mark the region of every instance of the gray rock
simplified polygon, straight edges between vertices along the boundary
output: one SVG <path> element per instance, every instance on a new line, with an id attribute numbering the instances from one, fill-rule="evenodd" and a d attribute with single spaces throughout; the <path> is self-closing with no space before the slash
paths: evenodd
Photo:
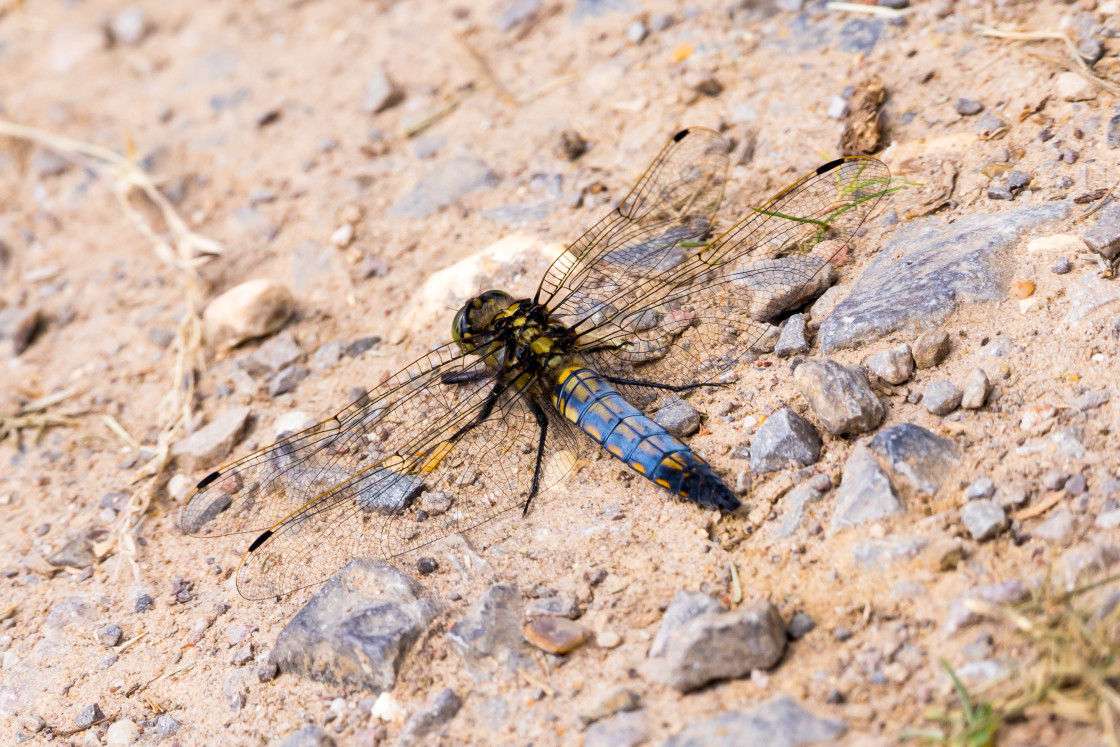
<path id="1" fill-rule="evenodd" d="M 774 539 L 780 539 L 789 537 L 796 533 L 802 522 L 805 507 L 808 503 L 819 500 L 822 496 L 831 486 L 822 490 L 810 481 L 796 486 L 782 497 L 783 510 L 780 522 L 769 530 L 769 538 Z M 827 476 L 821 475 L 827 480 Z"/>
<path id="2" fill-rule="evenodd" d="M 836 502 L 830 525 L 832 531 L 858 526 L 905 511 L 887 475 L 879 465 L 871 450 L 861 444 L 853 449 L 846 463 L 840 486 L 836 491 Z"/>
<path id="3" fill-rule="evenodd" d="M 419 598 L 422 586 L 390 565 L 362 558 L 350 562 L 324 585 L 281 631 L 269 656 L 282 672 L 291 672 L 321 682 L 366 690 L 375 693 L 391 690 L 404 657 L 439 609 L 432 601 Z"/>
<path id="4" fill-rule="evenodd" d="M 976 122 L 975 131 L 982 136 L 990 136 L 1005 128 L 1007 123 L 988 111 L 982 115 Z"/>
<path id="5" fill-rule="evenodd" d="M 883 20 L 874 18 L 867 19 L 861 18 L 851 18 L 840 27 L 837 47 L 844 52 L 856 54 L 867 54 L 871 52 L 876 44 L 882 32 L 884 25 Z"/>
<path id="6" fill-rule="evenodd" d="M 405 92 L 388 74 L 383 65 L 378 64 L 375 68 L 363 92 L 360 105 L 362 111 L 368 114 L 377 114 L 387 110 L 401 103 L 405 98 Z"/>
<path id="7" fill-rule="evenodd" d="M 425 702 L 409 719 L 401 733 L 399 740 L 400 747 L 410 747 L 421 742 L 426 737 L 432 734 L 452 719 L 458 712 L 462 705 L 462 700 L 456 693 L 449 688 L 444 688 L 434 695 L 428 698 Z"/>
<path id="8" fill-rule="evenodd" d="M 488 588 L 479 600 L 472 605 L 463 619 L 455 623 L 447 633 L 447 638 L 470 666 L 476 666 L 484 658 L 495 658 L 509 671 L 516 671 L 520 666 L 533 662 L 521 630 L 522 611 L 520 597 L 515 586 L 500 583 Z"/>
<path id="9" fill-rule="evenodd" d="M 1114 259 L 1120 255 L 1120 202 L 1114 201 L 1111 204 L 1097 211 L 1089 228 L 1081 234 L 1081 238 L 1090 249 L 1108 259 Z"/>
<path id="10" fill-rule="evenodd" d="M 303 352 L 290 331 L 283 331 L 266 341 L 242 363 L 242 367 L 252 375 L 257 375 L 268 372 L 276 372 L 299 361 L 303 357 Z"/>
<path id="11" fill-rule="evenodd" d="M 333 341 L 321 345 L 311 357 L 310 364 L 312 370 L 318 372 L 323 372 L 338 363 L 342 356 L 345 345 L 340 341 Z"/>
<path id="12" fill-rule="evenodd" d="M 585 734 L 584 747 L 638 747 L 648 742 L 649 732 L 646 726 L 644 713 L 638 711 L 618 713 L 608 718 L 596 722 L 589 726 Z"/>
<path id="13" fill-rule="evenodd" d="M 1088 487 L 1087 480 L 1083 474 L 1075 474 L 1065 483 L 1065 489 L 1068 494 L 1072 496 L 1079 496 L 1086 492 Z"/>
<path id="14" fill-rule="evenodd" d="M 827 116 L 836 120 L 843 120 L 848 116 L 851 110 L 849 101 L 841 96 L 833 95 L 829 97 L 827 107 Z"/>
<path id="15" fill-rule="evenodd" d="M 99 642 L 104 646 L 110 647 L 115 646 L 119 643 L 123 635 L 121 628 L 115 624 L 110 623 L 98 629 L 95 634 Z"/>
<path id="16" fill-rule="evenodd" d="M 1062 489 L 1069 478 L 1069 474 L 1060 470 L 1051 469 L 1044 472 L 1040 478 L 1040 483 L 1045 490 L 1050 491 L 1054 491 Z"/>
<path id="17" fill-rule="evenodd" d="M 1030 589 L 1020 580 L 1010 580 L 991 584 L 974 587 L 950 603 L 946 618 L 942 626 L 943 635 L 947 638 L 962 628 L 977 624 L 983 619 L 982 615 L 966 607 L 962 601 L 968 598 L 975 598 L 998 604 L 1014 605 L 1030 598 Z"/>
<path id="18" fill-rule="evenodd" d="M 916 367 L 920 369 L 933 368 L 943 361 L 950 351 L 950 340 L 948 333 L 940 329 L 935 329 L 924 332 L 916 339 L 913 346 L 913 355 Z"/>
<path id="19" fill-rule="evenodd" d="M 867 447 L 881 460 L 893 486 L 904 501 L 922 500 L 934 496 L 960 464 L 953 441 L 939 437 L 925 429 L 913 424 L 903 424 L 885 429 L 875 435 Z"/>
<path id="20" fill-rule="evenodd" d="M 742 747 L 749 745 L 772 747 L 795 747 L 816 743 L 834 743 L 846 734 L 847 726 L 839 720 L 819 718 L 804 708 L 789 695 L 781 695 L 748 710 L 731 711 L 689 726 L 665 743 L 665 747 Z"/>
<path id="21" fill-rule="evenodd" d="M 990 477 L 985 475 L 977 478 L 967 487 L 964 493 L 964 498 L 968 501 L 982 499 L 989 499 L 995 494 L 995 486 L 994 482 Z"/>
<path id="22" fill-rule="evenodd" d="M 304 727 L 286 736 L 280 741 L 275 741 L 271 747 L 335 747 L 335 741 L 321 726 L 314 724 Z"/>
<path id="23" fill-rule="evenodd" d="M 751 343 L 750 348 L 752 352 L 761 354 L 772 353 L 775 349 L 781 333 L 781 329 L 776 325 L 766 325 L 764 331 Z"/>
<path id="24" fill-rule="evenodd" d="M 151 30 L 143 7 L 135 5 L 112 16 L 110 20 L 108 30 L 114 43 L 126 45 L 137 45 L 147 34 Z"/>
<path id="25" fill-rule="evenodd" d="M 827 432 L 835 435 L 864 433 L 877 427 L 885 415 L 885 408 L 870 388 L 865 376 L 827 358 L 815 358 L 804 362 L 795 369 L 793 377 L 794 384 L 809 403 L 815 415 Z"/>
<path id="26" fill-rule="evenodd" d="M 1015 196 L 1013 192 L 1009 188 L 1002 186 L 995 186 L 988 189 L 987 194 L 988 198 L 995 201 L 1013 201 Z"/>
<path id="27" fill-rule="evenodd" d="M 308 369 L 299 365 L 291 365 L 275 374 L 269 381 L 268 390 L 270 397 L 276 397 L 294 391 L 301 382 L 308 377 L 310 373 Z"/>
<path id="28" fill-rule="evenodd" d="M 960 406 L 962 399 L 962 392 L 954 383 L 941 381 L 932 383 L 927 386 L 923 395 L 922 403 L 929 412 L 936 415 L 945 415 L 955 410 Z"/>
<path id="29" fill-rule="evenodd" d="M 787 628 L 787 632 L 790 638 L 794 640 L 799 640 L 803 638 L 816 627 L 816 623 L 808 614 L 803 611 L 797 611 L 791 618 Z"/>
<path id="30" fill-rule="evenodd" d="M 699 430 L 700 424 L 700 413 L 689 403 L 679 398 L 673 398 L 669 399 L 653 416 L 654 422 L 661 426 L 674 436 L 683 437 L 690 436 Z"/>
<path id="31" fill-rule="evenodd" d="M 35 341 L 46 327 L 46 318 L 39 307 L 30 307 L 14 306 L 0 309 L 0 340 L 7 339 L 12 339 L 12 352 L 18 356 L 27 350 Z"/>
<path id="32" fill-rule="evenodd" d="M 1109 120 L 1106 135 L 1106 143 L 1109 149 L 1115 149 L 1120 148 L 1120 106 L 1117 106 Z"/>
<path id="33" fill-rule="evenodd" d="M 1031 183 L 1032 179 L 1030 175 L 1020 171 L 1015 170 L 1010 172 L 1007 177 L 1007 187 L 1013 194 L 1017 196 Z"/>
<path id="34" fill-rule="evenodd" d="M 678 592 L 664 613 L 661 624 L 653 640 L 648 654 L 650 658 L 663 657 L 669 650 L 670 638 L 688 622 L 702 615 L 723 612 L 724 608 L 719 602 L 704 593 L 684 590 Z"/>
<path id="35" fill-rule="evenodd" d="M 993 537 L 1005 528 L 1007 524 L 1007 517 L 1002 507 L 990 500 L 976 500 L 968 503 L 961 509 L 960 514 L 962 522 L 975 540 L 982 541 Z"/>
<path id="36" fill-rule="evenodd" d="M 780 660 L 785 650 L 787 639 L 785 625 L 777 608 L 768 601 L 760 601 L 729 612 L 708 613 L 694 618 L 676 632 L 671 638 L 664 659 L 663 674 L 668 685 L 681 692 L 688 692 L 713 681 L 743 677 L 756 669 L 770 669 Z"/>
<path id="37" fill-rule="evenodd" d="M 853 547 L 853 558 L 857 565 L 866 569 L 884 569 L 898 560 L 916 557 L 928 544 L 928 540 L 923 537 L 917 537 L 898 535 L 889 535 L 882 538 L 875 538 L 858 541 Z"/>
<path id="38" fill-rule="evenodd" d="M 46 559 L 49 564 L 56 567 L 65 567 L 79 569 L 89 568 L 95 561 L 92 544 L 86 531 L 70 540 Z"/>
<path id="39" fill-rule="evenodd" d="M 797 308 L 820 295 L 837 281 L 836 269 L 824 258 L 811 256 L 786 256 L 777 258 L 761 259 L 736 270 L 734 283 L 739 286 L 740 292 L 748 295 L 747 310 L 750 317 L 756 322 L 771 322 L 787 310 Z"/>
<path id="40" fill-rule="evenodd" d="M 701 95 L 712 97 L 718 96 L 723 90 L 723 86 L 714 76 L 711 72 L 705 69 L 691 69 L 685 72 L 682 81 L 685 87 Z"/>
<path id="41" fill-rule="evenodd" d="M 991 214 L 975 214 L 949 223 L 943 218 L 933 217 L 914 221 L 899 228 L 886 246 L 879 250 L 846 299 L 823 321 L 818 332 L 818 343 L 823 353 L 865 344 L 899 330 L 928 328 L 942 324 L 960 304 L 1003 300 L 1011 278 L 1010 255 L 1022 233 L 1036 226 L 1068 217 L 1071 208 L 1065 203 L 1049 203 Z"/>
<path id="42" fill-rule="evenodd" d="M 867 368 L 872 374 L 888 384 L 897 385 L 906 382 L 913 375 L 915 364 L 909 345 L 904 343 L 898 346 L 870 355 L 866 362 Z"/>
<path id="43" fill-rule="evenodd" d="M 557 616 L 572 619 L 577 619 L 581 613 L 578 601 L 572 594 L 557 594 L 534 600 L 526 604 L 524 612 L 526 617 L 551 616 Z"/>
<path id="44" fill-rule="evenodd" d="M 196 467 L 208 467 L 226 458 L 243 436 L 248 425 L 251 411 L 248 407 L 237 407 L 220 414 L 208 424 L 172 446 L 171 452 L 174 457 L 193 460 Z"/>
<path id="45" fill-rule="evenodd" d="M 456 158 L 441 164 L 423 178 L 406 194 L 397 199 L 388 209 L 387 216 L 394 218 L 408 218 L 423 219 L 439 210 L 452 204 L 462 197 L 474 191 L 496 185 L 499 179 L 482 161 L 466 158 Z"/>
<path id="46" fill-rule="evenodd" d="M 1068 274 L 1071 271 L 1072 267 L 1069 259 L 1063 256 L 1058 258 L 1050 268 L 1053 274 L 1062 275 Z"/>
<path id="47" fill-rule="evenodd" d="M 1080 397 L 1073 403 L 1078 410 L 1085 412 L 1098 408 L 1106 404 L 1110 401 L 1110 393 L 1107 389 L 1094 392 L 1088 392 Z"/>
<path id="48" fill-rule="evenodd" d="M 781 327 L 780 335 L 774 350 L 775 355 L 781 358 L 785 358 L 806 353 L 811 348 L 806 335 L 806 320 L 803 314 L 794 314 L 788 318 Z"/>
<path id="49" fill-rule="evenodd" d="M 966 98 L 959 98 L 955 104 L 955 109 L 957 113 L 963 116 L 970 116 L 978 114 L 983 110 L 983 106 L 981 102 Z"/>
<path id="50" fill-rule="evenodd" d="M 977 409 L 983 406 L 987 399 L 990 387 L 989 381 L 983 369 L 975 367 L 965 380 L 960 405 L 966 409 Z"/>
<path id="51" fill-rule="evenodd" d="M 253 645 L 252 642 L 247 642 L 233 650 L 230 656 L 230 663 L 234 666 L 244 666 L 252 662 L 254 657 Z"/>
<path id="52" fill-rule="evenodd" d="M 1031 529 L 1031 536 L 1040 538 L 1055 544 L 1064 545 L 1070 544 L 1075 537 L 1078 527 L 1077 517 L 1066 507 L 1062 506 L 1052 511 L 1045 521 Z"/>
<path id="53" fill-rule="evenodd" d="M 1098 39 L 1091 37 L 1083 40 L 1078 47 L 1078 52 L 1087 65 L 1091 67 L 1097 63 L 1106 53 L 1106 49 L 1102 42 Z"/>
<path id="54" fill-rule="evenodd" d="M 93 703 L 83 708 L 75 718 L 74 722 L 76 727 L 82 729 L 87 728 L 93 724 L 104 719 L 105 715 L 98 703 Z"/>
<path id="55" fill-rule="evenodd" d="M 156 720 L 156 731 L 162 737 L 171 736 L 177 733 L 180 727 L 180 723 L 170 715 L 165 714 L 159 716 Z"/>
<path id="56" fill-rule="evenodd" d="M 763 423 L 751 442 L 751 468 L 755 475 L 811 465 L 819 461 L 822 442 L 813 425 L 788 407 L 771 414 Z"/>

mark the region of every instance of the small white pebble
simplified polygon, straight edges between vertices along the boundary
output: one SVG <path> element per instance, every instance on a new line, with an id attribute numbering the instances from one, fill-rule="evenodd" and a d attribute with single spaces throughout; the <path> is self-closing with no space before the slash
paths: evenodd
<path id="1" fill-rule="evenodd" d="M 394 721 L 403 716 L 404 710 L 399 703 L 397 703 L 389 692 L 383 692 L 377 698 L 371 710 L 371 715 L 381 721 L 386 723 Z"/>
<path id="2" fill-rule="evenodd" d="M 613 631 L 604 631 L 597 636 L 597 644 L 600 648 L 609 649 L 614 648 L 621 644 L 622 640 L 620 635 Z"/>
<path id="3" fill-rule="evenodd" d="M 331 244 L 339 248 L 347 248 L 353 240 L 354 236 L 354 228 L 350 223 L 345 223 L 333 232 L 330 238 Z"/>

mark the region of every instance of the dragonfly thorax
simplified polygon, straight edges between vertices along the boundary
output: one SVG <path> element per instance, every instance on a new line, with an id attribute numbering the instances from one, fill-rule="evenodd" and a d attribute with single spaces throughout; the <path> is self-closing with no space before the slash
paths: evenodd
<path id="1" fill-rule="evenodd" d="M 563 325 L 552 321 L 545 306 L 529 299 L 515 300 L 504 291 L 490 290 L 469 300 L 456 315 L 453 324 L 453 337 L 464 352 L 481 354 L 489 366 L 498 369 L 517 367 L 524 373 L 535 373 L 560 366 L 571 350 L 574 336 L 570 329 Z"/>

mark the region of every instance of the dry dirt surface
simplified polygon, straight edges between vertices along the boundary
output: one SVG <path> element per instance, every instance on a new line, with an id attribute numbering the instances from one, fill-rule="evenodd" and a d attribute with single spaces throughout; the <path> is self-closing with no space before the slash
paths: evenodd
<path id="1" fill-rule="evenodd" d="M 1120 11 L 1116 2 L 913 0 L 907 9 L 796 0 L 676 3 L 617 0 L 148 2 L 0 0 L 0 741 L 66 744 L 278 744 L 309 725 L 296 744 L 393 744 L 428 697 L 449 687 L 463 703 L 419 744 L 745 744 L 707 720 L 794 699 L 824 731 L 777 719 L 767 743 L 895 744 L 908 727 L 966 744 L 1102 744 L 1118 719 L 1115 584 L 1065 598 L 1079 584 L 1105 579 L 1120 554 L 1120 292 L 1115 269 L 1120 219 L 1107 193 L 1120 181 Z M 674 499 L 588 442 L 575 472 L 524 518 L 513 515 L 431 548 L 435 572 L 410 555 L 393 560 L 439 608 L 383 693 L 266 670 L 277 635 L 316 589 L 262 602 L 239 597 L 234 575 L 250 538 L 194 539 L 180 531 L 178 513 L 194 484 L 213 469 L 339 409 L 448 337 L 455 308 L 487 286 L 529 294 L 553 256 L 618 202 L 672 133 L 694 124 L 724 132 L 734 148 L 720 227 L 845 148 L 880 157 L 905 187 L 882 202 L 836 267 L 839 285 L 808 312 L 809 358 L 826 355 L 849 367 L 937 328 L 949 334 L 948 357 L 893 384 L 869 377 L 883 420 L 836 436 L 824 426 L 830 413 L 794 384 L 790 359 L 763 350 L 737 366 L 728 386 L 688 397 L 703 421 L 688 443 L 740 492 L 745 508 L 726 517 Z M 682 693 L 667 684 L 647 654 L 669 604 L 680 591 L 702 592 L 727 609 L 771 601 L 792 636 L 778 662 Z M 466 661 L 449 636 L 489 587 L 515 585 L 517 604 L 568 599 L 591 640 L 564 656 L 533 650 L 521 663 Z M 937 269 L 889 306 L 923 306 L 907 321 L 822 350 L 855 322 L 824 318 L 878 262 L 900 259 L 915 241 L 949 236 L 947 252 L 975 250 L 952 284 Z M 865 447 L 878 433 L 910 423 L 949 441 L 956 457 L 927 492 L 902 490 L 906 463 L 885 463 Z M 752 474 L 748 453 L 766 418 L 785 407 L 805 418 L 823 441 L 818 461 Z M 267 280 L 274 316 L 248 332 L 203 330 L 212 300 L 251 280 Z M 939 381 L 965 388 L 978 367 L 989 382 L 973 409 L 956 409 Z M 1037 217 L 991 220 L 1004 238 L 974 247 L 956 228 L 989 215 Z M 959 674 L 979 712 L 962 707 L 942 660 Z M 837 524 L 841 491 L 870 514 Z M 196 433 L 225 416 L 226 434 Z M 990 606 L 961 607 L 969 593 Z"/>

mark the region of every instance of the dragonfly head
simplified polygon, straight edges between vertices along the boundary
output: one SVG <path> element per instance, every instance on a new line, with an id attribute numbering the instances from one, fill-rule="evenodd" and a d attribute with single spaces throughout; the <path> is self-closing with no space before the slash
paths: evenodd
<path id="1" fill-rule="evenodd" d="M 503 291 L 489 290 L 469 300 L 455 315 L 452 325 L 452 336 L 464 352 L 472 352 L 485 338 L 479 340 L 471 339 L 484 334 L 489 330 L 494 319 L 514 303 L 513 297 Z"/>

